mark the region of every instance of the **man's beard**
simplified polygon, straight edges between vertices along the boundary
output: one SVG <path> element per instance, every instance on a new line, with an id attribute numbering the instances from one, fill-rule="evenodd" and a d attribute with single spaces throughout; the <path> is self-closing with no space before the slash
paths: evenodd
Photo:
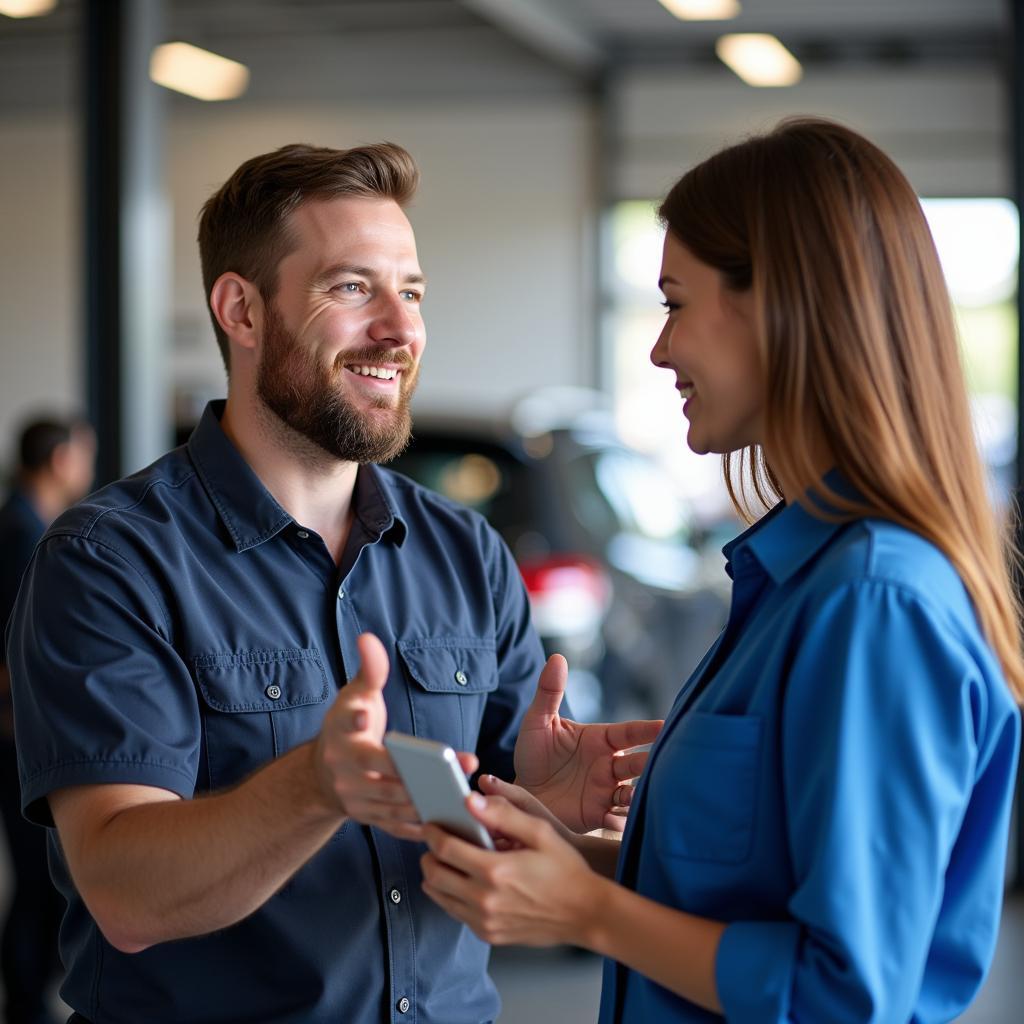
<path id="1" fill-rule="evenodd" d="M 406 350 L 368 347 L 344 353 L 330 368 L 317 363 L 314 356 L 301 346 L 299 339 L 286 328 L 275 306 L 268 302 L 262 356 L 256 378 L 257 396 L 283 423 L 337 460 L 362 464 L 387 462 L 400 454 L 408 444 L 411 434 L 410 400 L 417 382 L 418 370 Z M 400 390 L 397 400 L 383 396 L 371 401 L 370 411 L 361 411 L 342 393 L 342 375 L 349 372 L 343 368 L 342 360 L 350 365 L 375 365 L 386 362 L 401 369 Z"/>

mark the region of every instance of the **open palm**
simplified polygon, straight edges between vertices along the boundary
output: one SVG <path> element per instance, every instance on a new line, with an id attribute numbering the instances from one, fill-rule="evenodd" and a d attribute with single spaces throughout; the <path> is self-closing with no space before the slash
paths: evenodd
<path id="1" fill-rule="evenodd" d="M 516 782 L 542 801 L 549 810 L 574 832 L 584 832 L 603 827 L 622 829 L 625 819 L 614 808 L 629 806 L 633 788 L 627 781 L 640 775 L 648 756 L 647 751 L 623 753 L 633 747 L 652 742 L 663 724 L 659 721 L 581 724 L 560 716 L 558 710 L 564 693 L 568 671 L 566 660 L 559 655 L 552 655 L 541 674 L 536 694 L 524 717 L 514 754 Z"/>

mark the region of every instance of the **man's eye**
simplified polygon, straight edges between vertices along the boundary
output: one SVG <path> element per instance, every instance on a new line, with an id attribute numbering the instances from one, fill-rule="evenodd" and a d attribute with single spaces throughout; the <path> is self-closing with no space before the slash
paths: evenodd
<path id="1" fill-rule="evenodd" d="M 362 285 L 358 282 L 344 282 L 335 286 L 334 290 L 349 294 L 356 294 L 362 289 Z"/>
<path id="2" fill-rule="evenodd" d="M 423 297 L 421 293 L 414 291 L 406 290 L 401 293 L 402 298 L 408 301 L 416 303 L 421 302 Z"/>

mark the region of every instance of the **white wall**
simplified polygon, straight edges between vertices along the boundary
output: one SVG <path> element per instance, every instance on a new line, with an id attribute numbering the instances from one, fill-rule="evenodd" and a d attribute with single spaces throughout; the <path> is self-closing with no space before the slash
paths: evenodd
<path id="1" fill-rule="evenodd" d="M 223 393 L 223 374 L 204 303 L 195 237 L 198 210 L 209 194 L 247 157 L 295 140 L 342 147 L 385 138 L 406 145 L 420 164 L 423 184 L 410 212 L 429 285 L 425 310 L 428 345 L 417 408 L 494 412 L 539 383 L 590 383 L 593 371 L 591 226 L 595 200 L 588 187 L 593 127 L 588 107 L 580 100 L 549 97 L 542 101 L 394 103 L 349 109 L 339 106 L 249 110 L 229 106 L 199 107 L 170 118 L 167 146 L 167 181 L 173 212 L 172 376 L 196 392 Z M 4 226 L 0 248 L 0 459 L 7 466 L 11 430 L 24 414 L 42 402 L 80 406 L 80 309 L 77 135 L 69 119 L 40 116 L 31 121 L 0 121 L 0 201 Z"/>
<path id="2" fill-rule="evenodd" d="M 244 158 L 291 141 L 342 147 L 386 139 L 405 145 L 421 168 L 421 189 L 408 212 L 416 232 L 421 263 L 429 281 L 424 311 L 429 339 L 416 407 L 420 409 L 495 411 L 541 382 L 588 383 L 592 376 L 592 327 L 588 314 L 593 271 L 589 232 L 596 202 L 588 190 L 591 132 L 589 112 L 578 100 L 547 101 L 542 105 L 491 101 L 423 105 L 265 111 L 232 115 L 228 108 L 172 120 L 168 172 L 174 194 L 176 334 L 185 347 L 176 357 L 182 376 L 219 380 L 222 375 L 204 304 L 195 239 L 197 212 L 204 201 Z M 202 335 L 202 342 L 189 345 L 188 336 Z"/>
<path id="3" fill-rule="evenodd" d="M 422 188 L 410 212 L 430 285 L 425 309 L 429 341 L 417 410 L 497 412 L 536 384 L 591 384 L 596 360 L 593 223 L 596 214 L 593 110 L 584 99 L 549 95 L 541 97 L 389 100 L 379 104 L 265 106 L 177 104 L 168 125 L 167 179 L 173 213 L 172 383 L 200 393 L 223 392 L 223 376 L 204 305 L 195 241 L 196 217 L 202 202 L 244 158 L 294 140 L 341 146 L 389 138 L 408 147 L 422 167 Z M 685 167 L 720 145 L 791 112 L 836 116 L 862 129 L 893 153 L 920 192 L 931 195 L 1006 194 L 1009 187 L 1003 90 L 995 72 L 963 69 L 812 73 L 794 90 L 753 90 L 723 71 L 695 74 L 632 72 L 613 83 L 611 189 L 619 197 L 647 197 L 661 195 Z M 67 115 L 0 118 L 0 467 L 7 465 L 12 425 L 41 403 L 81 407 L 80 338 L 79 163 L 77 124 Z"/>
<path id="4" fill-rule="evenodd" d="M 79 410 L 84 406 L 82 365 L 77 344 L 81 290 L 78 274 L 81 261 L 78 249 L 77 141 L 66 118 L 11 118 L 0 123 L 0 467 L 7 469 L 10 437 L 22 417 L 38 409 Z"/>
<path id="5" fill-rule="evenodd" d="M 685 169 L 711 153 L 750 132 L 767 129 L 786 115 L 805 114 L 833 117 L 867 134 L 894 158 L 919 193 L 928 196 L 1005 196 L 1011 193 L 1005 88 L 996 68 L 941 66 L 821 70 L 811 65 L 800 83 L 791 88 L 751 89 L 725 68 L 708 71 L 630 71 L 612 85 L 613 133 L 620 157 L 613 172 L 612 189 L 620 198 L 648 198 L 663 195 Z"/>

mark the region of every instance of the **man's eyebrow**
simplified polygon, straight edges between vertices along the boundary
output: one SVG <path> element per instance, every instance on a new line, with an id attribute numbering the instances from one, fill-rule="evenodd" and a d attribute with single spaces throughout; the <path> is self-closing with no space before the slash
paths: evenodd
<path id="1" fill-rule="evenodd" d="M 316 287 L 336 278 L 347 275 L 372 279 L 378 276 L 372 268 L 360 265 L 344 263 L 339 263 L 330 266 L 320 271 L 314 277 L 312 283 Z M 417 272 L 404 275 L 403 282 L 409 284 L 424 284 L 427 278 L 421 273 Z"/>

